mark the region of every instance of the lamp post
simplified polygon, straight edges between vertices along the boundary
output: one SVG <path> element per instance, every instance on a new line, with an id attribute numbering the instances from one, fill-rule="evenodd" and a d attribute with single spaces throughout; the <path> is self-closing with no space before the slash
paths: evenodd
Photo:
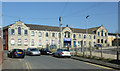
<path id="1" fill-rule="evenodd" d="M 88 19 L 89 15 L 87 16 L 86 17 L 86 37 L 88 33 L 87 23 L 88 25 Z M 86 39 L 86 57 L 87 55 L 87 46 L 88 42 L 87 41 L 87 36 Z"/>
<path id="2" fill-rule="evenodd" d="M 62 46 L 62 28 L 61 25 L 62 27 L 61 21 L 61 17 L 59 17 L 59 48 L 63 47 Z"/>

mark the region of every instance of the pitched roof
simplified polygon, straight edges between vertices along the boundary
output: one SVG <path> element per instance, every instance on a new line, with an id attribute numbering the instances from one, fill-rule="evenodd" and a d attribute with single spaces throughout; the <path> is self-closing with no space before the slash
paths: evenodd
<path id="1" fill-rule="evenodd" d="M 30 27 L 30 30 L 44 30 L 48 31 L 46 30 L 51 31 L 59 31 L 59 27 L 54 26 L 50 26 L 40 25 L 28 24 L 24 24 L 28 27 Z"/>
<path id="2" fill-rule="evenodd" d="M 59 27 L 53 26 L 40 25 L 28 24 L 24 24 L 28 27 L 30 27 L 30 30 L 45 30 L 48 31 L 46 30 L 51 31 L 59 31 Z M 86 33 L 86 29 L 82 29 L 74 28 L 69 28 L 75 33 Z M 88 31 L 89 34 L 95 34 L 97 29 L 100 27 L 96 27 L 94 28 L 89 28 Z M 63 30 L 65 27 L 62 27 Z"/>
<path id="3" fill-rule="evenodd" d="M 9 25 L 4 27 L 3 26 L 3 30 L 8 29 L 9 26 L 14 25 L 12 24 Z"/>
<path id="4" fill-rule="evenodd" d="M 39 30 L 52 31 L 57 31 L 58 32 L 59 31 L 59 27 L 55 26 L 51 26 L 41 25 L 29 24 L 25 24 L 26 26 L 30 28 L 30 30 Z M 75 33 L 86 33 L 86 29 L 73 28 L 69 28 Z M 97 29 L 101 28 L 100 27 L 99 25 L 99 27 L 89 28 L 88 31 L 89 34 L 95 34 Z M 14 25 L 12 24 L 10 25 L 9 25 L 5 27 L 3 27 L 3 29 L 7 29 L 9 26 Z M 63 30 L 65 27 L 62 27 Z"/>

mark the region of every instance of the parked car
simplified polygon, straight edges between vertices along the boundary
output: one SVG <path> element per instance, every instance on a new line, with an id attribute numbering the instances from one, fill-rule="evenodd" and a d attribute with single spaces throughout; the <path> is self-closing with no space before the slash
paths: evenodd
<path id="1" fill-rule="evenodd" d="M 12 49 L 11 51 L 7 51 L 9 52 L 7 53 L 8 57 L 12 58 L 19 57 L 24 58 L 25 56 L 25 52 L 21 49 Z"/>
<path id="2" fill-rule="evenodd" d="M 36 48 L 27 48 L 26 53 L 26 55 L 41 55 L 41 52 Z"/>
<path id="3" fill-rule="evenodd" d="M 70 59 L 71 55 L 71 52 L 67 49 L 58 49 L 57 51 L 53 53 L 53 56 L 62 57 L 69 57 Z"/>
<path id="4" fill-rule="evenodd" d="M 100 49 L 98 48 L 103 46 L 101 44 L 97 44 L 95 45 L 96 49 Z"/>
<path id="5" fill-rule="evenodd" d="M 45 48 L 43 48 L 40 50 L 41 54 L 46 55 L 52 54 L 52 52 Z"/>

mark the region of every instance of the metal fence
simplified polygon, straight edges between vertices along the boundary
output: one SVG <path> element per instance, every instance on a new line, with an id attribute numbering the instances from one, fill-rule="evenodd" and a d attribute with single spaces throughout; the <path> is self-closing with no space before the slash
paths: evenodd
<path id="1" fill-rule="evenodd" d="M 80 56 L 93 57 L 103 58 L 108 59 L 117 59 L 117 46 L 112 46 L 114 47 L 100 47 L 98 48 L 94 47 L 84 48 L 86 47 L 80 48 L 71 48 L 70 50 L 73 56 L 75 55 Z M 120 51 L 119 52 L 119 59 L 120 57 Z M 120 46 L 119 49 L 120 50 Z"/>

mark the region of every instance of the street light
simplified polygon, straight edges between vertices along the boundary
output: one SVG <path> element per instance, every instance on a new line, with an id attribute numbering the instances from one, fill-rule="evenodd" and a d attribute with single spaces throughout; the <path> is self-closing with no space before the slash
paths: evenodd
<path id="1" fill-rule="evenodd" d="M 87 16 L 86 17 L 86 37 L 88 33 L 87 23 L 88 25 L 88 19 L 89 15 Z M 86 38 L 86 57 L 87 55 L 87 36 Z"/>

